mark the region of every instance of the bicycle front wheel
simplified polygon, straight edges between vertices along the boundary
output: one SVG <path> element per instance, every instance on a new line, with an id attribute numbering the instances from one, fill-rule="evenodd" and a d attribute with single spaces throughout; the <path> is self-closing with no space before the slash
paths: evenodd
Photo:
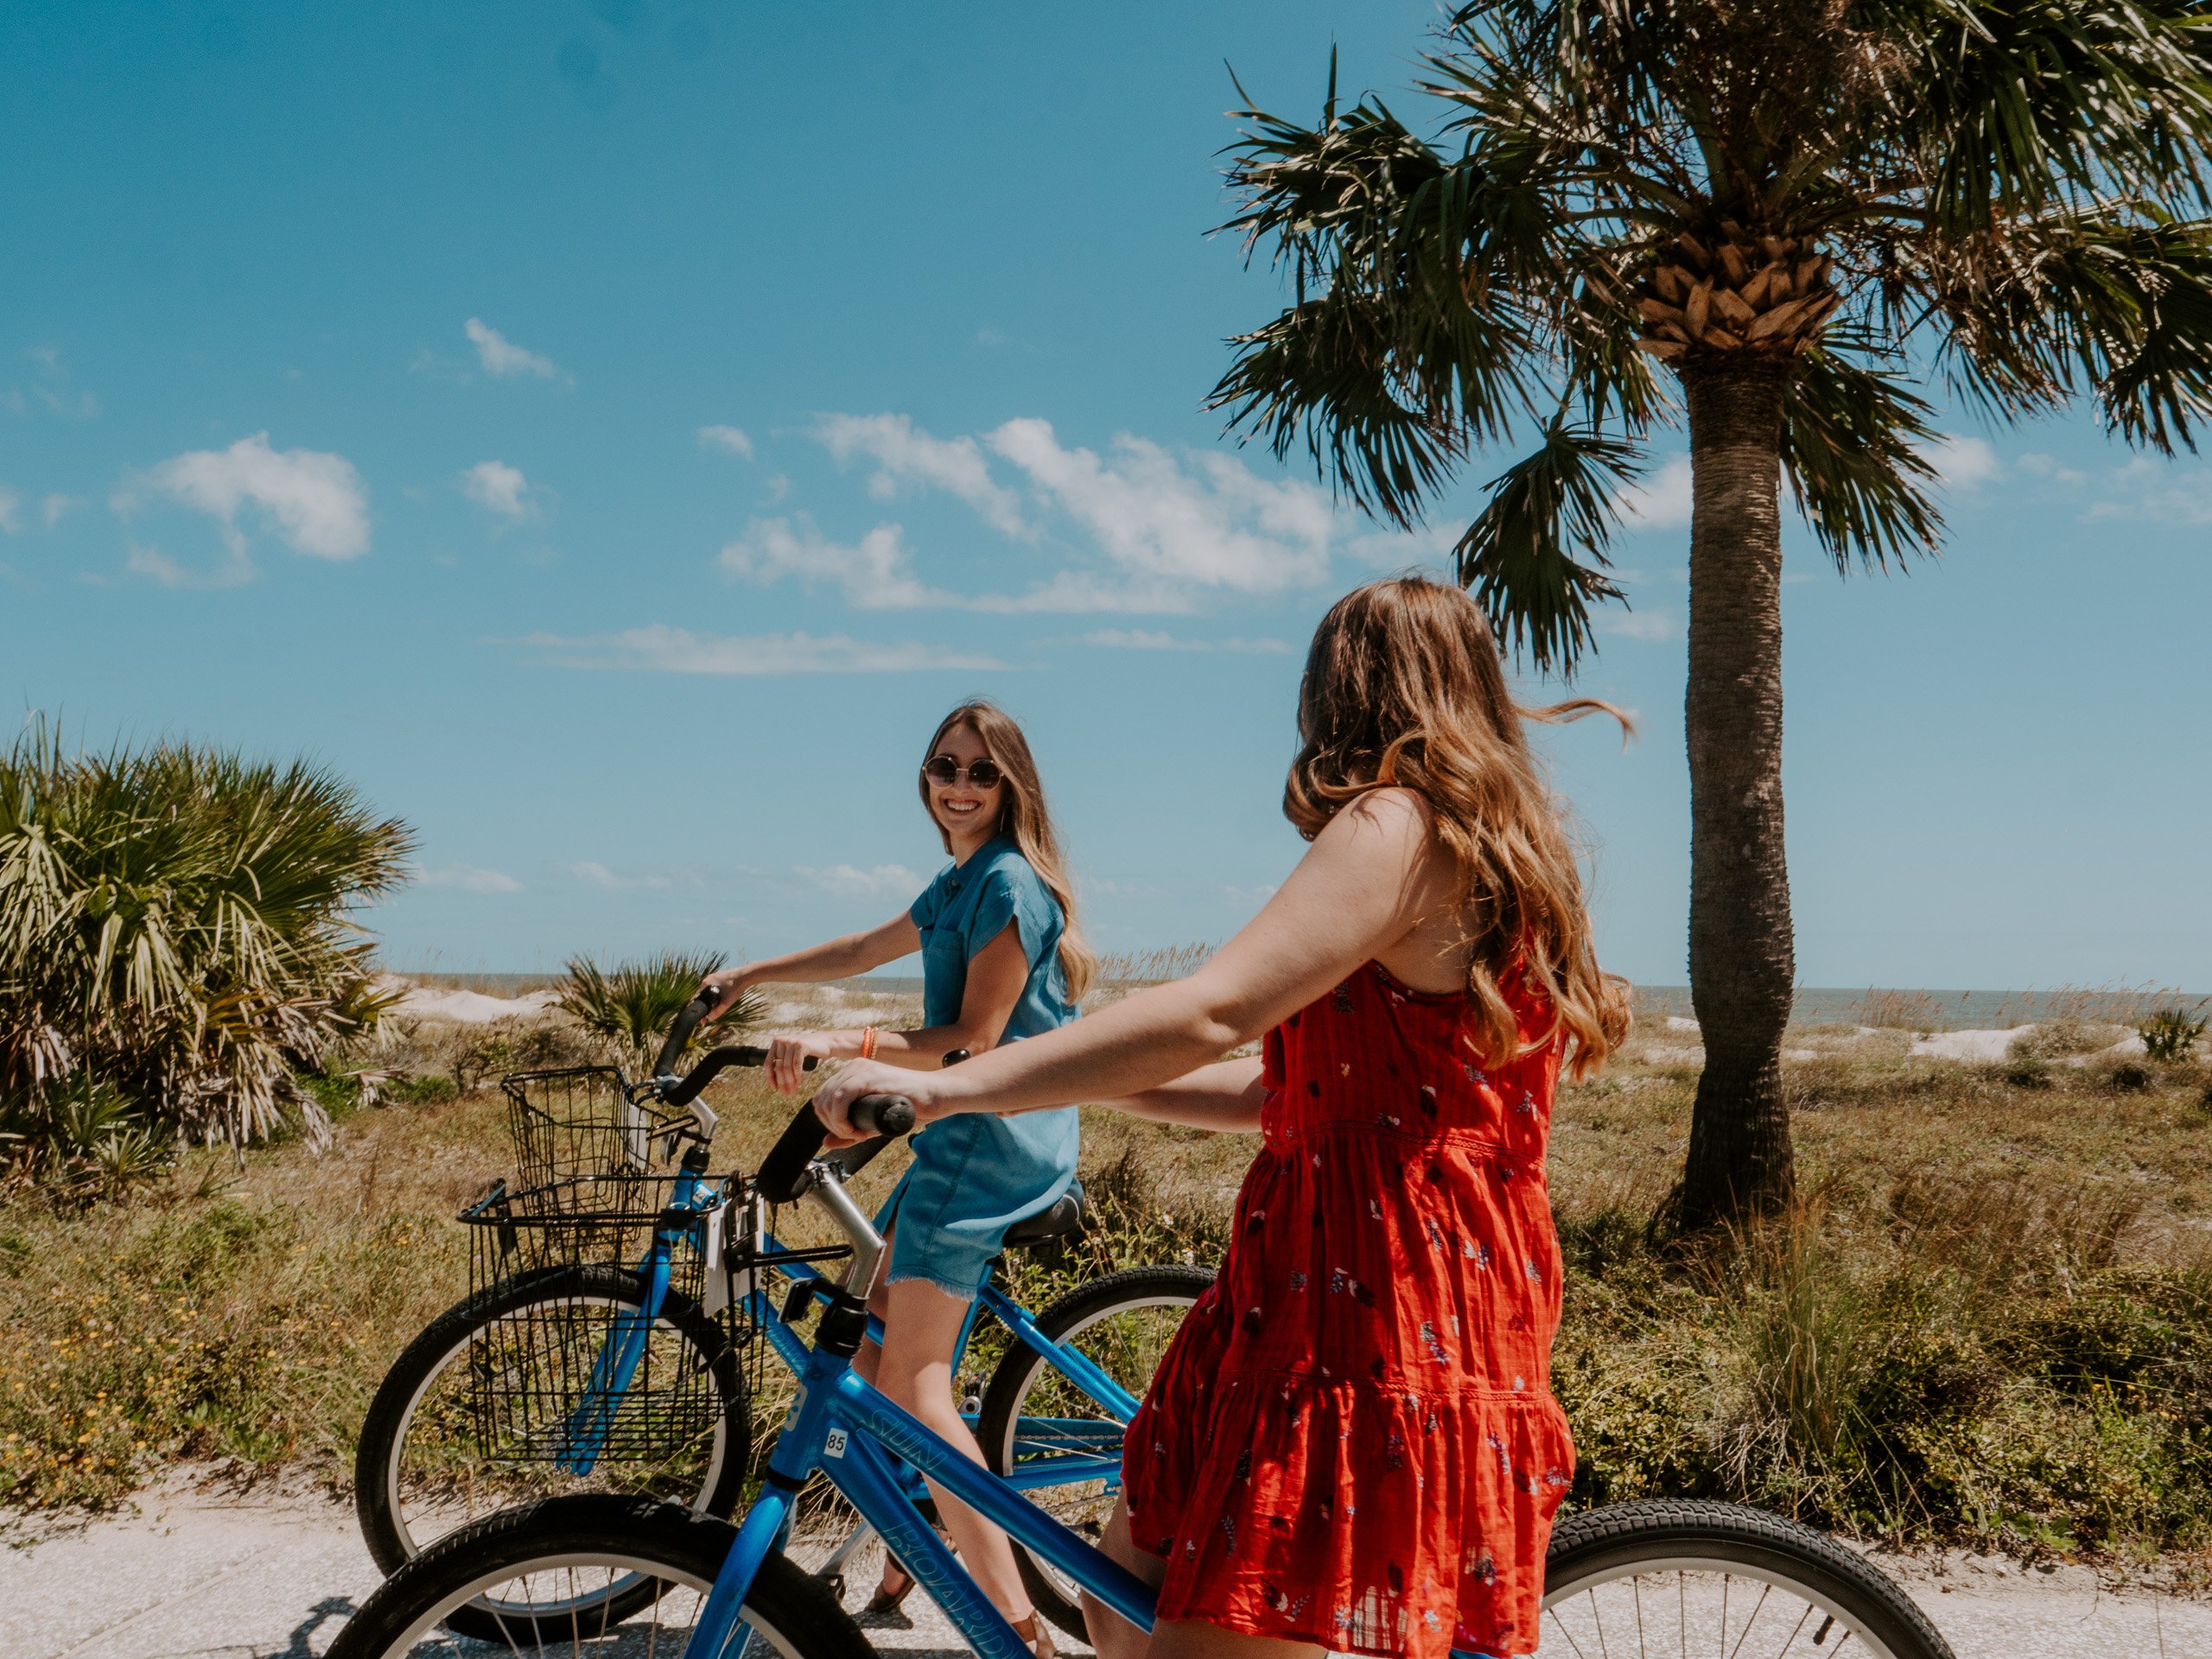
<path id="1" fill-rule="evenodd" d="M 1919 1607 L 1875 1565 L 1826 1535 L 1765 1511 L 1713 1502 L 1649 1500 L 1609 1506 L 1570 1516 L 1555 1530 L 1548 1554 L 1541 1635 L 1542 1651 L 1587 1656 L 1635 1654 L 1644 1659 L 1681 1659 L 1718 1654 L 1734 1659 L 1953 1659 L 1950 1649 Z"/>
<path id="2" fill-rule="evenodd" d="M 1111 1458 L 1118 1470 L 1123 1426 L 1121 1418 L 1053 1366 L 1044 1354 L 1016 1340 L 995 1369 L 982 1401 L 976 1431 L 988 1465 L 997 1475 L 1022 1478 L 1033 1502 L 1096 1544 L 1119 1492 L 1119 1480 L 1089 1477 L 1055 1483 L 1050 1479 L 1054 1463 Z M 1190 1308 L 1215 1282 L 1212 1271 L 1193 1266 L 1164 1265 L 1126 1268 L 1081 1287 L 1048 1306 L 1035 1319 L 1043 1335 L 1084 1355 L 1141 1402 L 1169 1344 Z M 1088 1640 L 1074 1581 L 1017 1542 L 1015 1560 L 1033 1604 L 1052 1623 L 1077 1639 Z"/>
<path id="3" fill-rule="evenodd" d="M 604 1264 L 556 1268 L 502 1281 L 442 1314 L 402 1352 L 380 1386 L 363 1425 L 355 1467 L 357 1515 L 372 1557 L 390 1573 L 442 1537 L 503 1508 L 528 1499 L 594 1491 L 677 1502 L 699 1513 L 728 1516 L 741 1492 L 751 1430 L 745 1385 L 724 1330 L 688 1298 L 671 1293 L 649 1328 L 630 1389 L 588 1404 L 596 1358 L 618 1330 L 641 1326 L 648 1287 L 638 1274 Z M 450 1622 L 466 1635 L 498 1641 L 498 1625 L 464 1611 Z"/>
<path id="4" fill-rule="evenodd" d="M 700 1609 L 736 1535 L 733 1524 L 673 1505 L 596 1495 L 551 1499 L 497 1515 L 448 1535 L 393 1573 L 343 1628 L 329 1650 L 329 1659 L 449 1659 L 456 1649 L 440 1626 L 453 1627 L 455 1613 L 486 1608 L 503 1609 L 490 1640 L 516 1659 L 548 1656 L 678 1655 L 690 1639 Z M 874 1659 L 866 1638 L 827 1590 L 779 1555 L 765 1560 L 741 1615 L 758 1643 L 787 1659 Z M 608 1586 L 643 1586 L 644 1593 L 610 1597 Z"/>

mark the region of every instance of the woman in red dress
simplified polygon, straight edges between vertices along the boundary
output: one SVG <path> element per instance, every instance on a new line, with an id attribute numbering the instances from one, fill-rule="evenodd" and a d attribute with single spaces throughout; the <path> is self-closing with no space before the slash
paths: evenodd
<path id="1" fill-rule="evenodd" d="M 1308 656 L 1285 811 L 1313 846 L 1261 914 L 1190 978 L 1136 994 L 1085 1020 L 938 1074 L 849 1065 L 816 1099 L 834 1134 L 847 1129 L 846 1103 L 873 1090 L 906 1093 L 924 1121 L 963 1111 L 1024 1111 L 1095 1098 L 1158 1121 L 1262 1134 L 1217 1286 L 1189 1315 L 1125 1440 L 1123 1503 L 1107 1530 L 1109 1552 L 1159 1587 L 1159 1622 L 1149 1641 L 1101 1607 L 1089 1610 L 1102 1659 L 1253 1659 L 1322 1649 L 1422 1659 L 1533 1654 L 1550 1521 L 1572 1475 L 1573 1446 L 1548 1380 L 1561 1274 L 1545 1185 L 1546 1139 L 1557 1077 L 1594 1068 L 1624 1033 L 1625 1001 L 1595 964 L 1573 848 L 1521 730 L 1524 718 L 1571 718 L 1603 704 L 1516 709 L 1482 614 L 1459 589 L 1402 577 L 1356 589 L 1323 620 Z M 1260 1058 L 1206 1062 L 1264 1032 Z"/>

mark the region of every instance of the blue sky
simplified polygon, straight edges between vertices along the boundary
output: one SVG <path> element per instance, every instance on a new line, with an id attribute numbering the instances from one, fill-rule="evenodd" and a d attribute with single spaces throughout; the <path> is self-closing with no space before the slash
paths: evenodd
<path id="1" fill-rule="evenodd" d="M 1402 87 L 1432 7 L 1389 3 L 861 9 L 601 0 L 587 4 L 277 8 L 16 4 L 0 15 L 0 689 L 96 743 L 170 734 L 321 758 L 420 831 L 422 877 L 373 918 L 396 963 L 492 971 L 680 944 L 761 955 L 892 914 L 942 858 L 912 790 L 919 749 L 944 706 L 982 690 L 1027 721 L 1081 872 L 1090 931 L 1109 949 L 1224 937 L 1249 915 L 1300 850 L 1276 810 L 1302 644 L 1331 599 L 1369 575 L 1437 557 L 1494 469 L 1478 461 L 1427 537 L 1392 537 L 1333 506 L 1308 475 L 1228 442 L 1199 403 L 1227 360 L 1223 338 L 1268 315 L 1280 289 L 1217 237 L 1230 65 L 1268 106 L 1310 116 L 1336 43 L 1347 86 Z M 2156 981 L 2212 989 L 2205 651 L 2212 475 L 2200 461 L 2135 461 L 2081 416 L 2005 434 L 1950 420 L 1948 555 L 1904 576 L 1837 578 L 1800 537 L 1785 589 L 1789 815 L 1803 982 L 1995 987 Z M 1635 746 L 1588 724 L 1545 738 L 1587 843 L 1604 957 L 1646 983 L 1682 979 L 1688 823 L 1681 728 L 1686 502 L 1664 457 L 1618 553 L 1632 591 L 1579 684 L 1640 712 Z"/>

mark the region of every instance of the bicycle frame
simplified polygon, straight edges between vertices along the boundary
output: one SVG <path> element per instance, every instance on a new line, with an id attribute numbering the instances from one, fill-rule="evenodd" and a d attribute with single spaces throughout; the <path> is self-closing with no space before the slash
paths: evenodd
<path id="1" fill-rule="evenodd" d="M 739 1632 L 738 1614 L 762 1562 L 787 1536 L 794 1497 L 808 1476 L 818 1469 L 874 1528 L 984 1659 L 1032 1659 L 1031 1649 L 963 1569 L 901 1486 L 896 1462 L 935 1481 L 1141 1630 L 1151 1630 L 1155 1599 L 1151 1589 L 875 1389 L 851 1370 L 849 1357 L 817 1345 L 809 1351 L 799 1394 L 778 1443 L 760 1497 L 747 1512 L 685 1648 L 685 1659 L 723 1659 Z"/>
<path id="2" fill-rule="evenodd" d="M 674 1250 L 692 1242 L 696 1218 L 710 1211 L 720 1200 L 720 1187 L 686 1168 L 678 1178 L 649 1249 L 636 1268 L 647 1283 L 647 1299 L 638 1311 L 618 1313 L 598 1355 L 583 1395 L 569 1414 L 558 1466 L 582 1477 L 594 1469 L 619 1406 L 643 1360 L 651 1329 L 665 1302 Z M 987 1279 L 973 1302 L 956 1344 L 952 1363 L 957 1372 L 979 1315 L 987 1312 L 1119 1423 L 1128 1424 L 1140 1402 L 1089 1357 L 1045 1335 L 1027 1310 Z M 1033 1460 L 1014 1472 L 1012 1484 L 1030 1491 L 1096 1479 L 1119 1485 L 1119 1450 L 1109 1455 L 1074 1453 Z M 780 1311 L 756 1281 L 744 1297 L 747 1313 L 788 1370 L 804 1377 L 811 1362 L 811 1351 L 781 1319 Z M 1072 1445 L 1096 1438 L 1098 1425 L 1081 1420 L 1044 1419 L 1037 1423 Z M 780 1264 L 792 1279 L 816 1281 L 817 1294 L 828 1295 L 836 1284 L 802 1261 Z M 772 1234 L 762 1234 L 767 1250 L 779 1255 L 785 1249 Z M 870 1318 L 869 1338 L 880 1341 L 880 1322 Z"/>

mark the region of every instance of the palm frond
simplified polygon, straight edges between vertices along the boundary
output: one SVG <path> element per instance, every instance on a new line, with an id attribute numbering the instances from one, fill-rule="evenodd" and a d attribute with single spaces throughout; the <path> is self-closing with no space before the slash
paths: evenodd
<path id="1" fill-rule="evenodd" d="M 2053 408 L 2085 387 L 2094 390 L 2106 421 L 2128 440 L 2170 454 L 2176 445 L 2195 448 L 2194 424 L 2212 413 L 2212 219 L 2169 219 L 2149 208 L 2113 202 L 2094 210 L 2025 217 L 1955 251 L 1955 264 L 1933 272 L 1934 306 L 1947 327 L 1937 359 L 1956 386 L 2008 415 Z"/>
<path id="2" fill-rule="evenodd" d="M 1362 507 L 1410 525 L 1422 504 L 1471 445 L 1497 438 L 1529 400 L 1522 365 L 1532 343 L 1520 297 L 1527 284 L 1510 279 L 1537 257 L 1550 219 L 1528 184 L 1505 185 L 1470 159 L 1448 160 L 1376 103 L 1337 111 L 1332 92 L 1323 122 L 1309 130 L 1252 108 L 1239 113 L 1249 124 L 1229 173 L 1245 205 L 1227 226 L 1243 234 L 1249 256 L 1265 245 L 1294 282 L 1294 302 L 1264 327 L 1233 340 L 1237 355 L 1207 403 L 1230 411 L 1230 427 L 1262 436 L 1279 456 L 1304 441 L 1319 472 Z"/>
<path id="3" fill-rule="evenodd" d="M 1490 499 L 1455 548 L 1459 580 L 1473 592 L 1500 638 L 1519 657 L 1525 649 L 1539 671 L 1572 673 L 1582 652 L 1592 643 L 1589 611 L 1592 601 L 1625 597 L 1604 574 L 1621 489 L 1641 474 L 1639 449 L 1629 442 L 1554 423 L 1541 447 L 1489 483 Z M 1599 568 L 1578 561 L 1578 552 Z"/>
<path id="4" fill-rule="evenodd" d="M 2046 212 L 2083 196 L 2114 190 L 2204 199 L 2203 151 L 2212 138 L 2212 46 L 2201 0 L 2100 0 L 2100 3 L 2022 5 L 1991 0 L 1872 0 L 1858 25 L 1880 41 L 1891 60 L 1884 75 L 1890 130 L 1920 161 L 1927 183 L 1925 207 L 1929 228 L 1947 236 L 1972 235 L 2000 216 Z"/>
<path id="5" fill-rule="evenodd" d="M 1929 422 L 1931 407 L 1890 376 L 1847 360 L 1830 342 L 1802 359 L 1784 395 L 1782 462 L 1797 505 L 1839 570 L 1847 571 L 1854 557 L 1870 567 L 1885 567 L 1892 558 L 1936 549 L 1942 528 L 1941 515 L 1921 486 L 1936 475 L 1924 452 L 1940 436 Z"/>

